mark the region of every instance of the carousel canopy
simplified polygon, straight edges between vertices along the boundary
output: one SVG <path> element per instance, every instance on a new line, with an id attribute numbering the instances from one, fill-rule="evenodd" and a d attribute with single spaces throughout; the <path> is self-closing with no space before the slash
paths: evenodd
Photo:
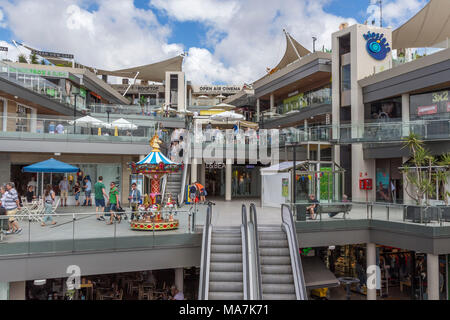
<path id="1" fill-rule="evenodd" d="M 147 155 L 144 159 L 136 163 L 138 165 L 151 164 L 156 165 L 162 163 L 166 164 L 164 165 L 171 164 L 176 164 L 176 163 L 172 161 L 165 156 L 160 152 L 154 152 L 152 151 L 151 153 Z"/>

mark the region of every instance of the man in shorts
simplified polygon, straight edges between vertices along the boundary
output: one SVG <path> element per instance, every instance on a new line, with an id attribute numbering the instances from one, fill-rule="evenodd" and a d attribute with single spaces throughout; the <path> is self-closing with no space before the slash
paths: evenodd
<path id="1" fill-rule="evenodd" d="M 14 217 L 17 213 L 20 208 L 20 204 L 18 194 L 14 187 L 14 182 L 10 182 L 6 184 L 6 191 L 3 198 L 2 205 L 6 211 L 6 215 L 9 216 L 9 226 L 10 228 L 7 234 L 18 234 L 22 232 L 22 230 L 19 226 L 16 218 Z"/>
<path id="2" fill-rule="evenodd" d="M 117 207 L 119 203 L 119 192 L 114 181 L 110 183 L 109 202 L 108 211 L 110 214 L 110 222 L 106 224 L 110 225 L 113 224 L 117 211 Z M 118 215 L 119 221 L 120 224 L 121 219 Z"/>
<path id="3" fill-rule="evenodd" d="M 60 181 L 59 185 L 61 202 L 61 206 L 67 206 L 67 200 L 68 196 L 69 184 L 67 179 L 65 175 L 63 178 L 64 179 Z"/>
<path id="4" fill-rule="evenodd" d="M 106 192 L 106 188 L 104 184 L 103 183 L 103 177 L 99 175 L 98 181 L 94 186 L 95 201 L 96 211 L 96 216 L 98 221 L 105 221 L 103 214 L 105 210 L 105 198 L 108 199 L 108 196 Z M 101 214 L 98 213 L 101 212 Z"/>

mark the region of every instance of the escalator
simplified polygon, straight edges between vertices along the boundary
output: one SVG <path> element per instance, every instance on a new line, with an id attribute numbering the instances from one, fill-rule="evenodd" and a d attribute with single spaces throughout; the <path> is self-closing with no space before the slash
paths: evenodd
<path id="1" fill-rule="evenodd" d="M 207 215 L 203 233 L 200 279 L 199 294 L 199 300 L 248 300 L 248 276 L 247 229 L 244 223 L 239 227 L 214 227 L 211 223 L 212 208 L 209 204 L 207 211 Z M 247 221 L 245 208 L 243 208 L 243 220 Z"/>
<path id="2" fill-rule="evenodd" d="M 259 298 L 263 300 L 307 300 L 306 288 L 294 225 L 293 219 L 290 210 L 287 206 L 282 206 L 282 226 L 257 226 L 256 217 L 254 223 L 256 230 L 255 238 L 259 270 L 257 270 L 257 278 L 260 293 Z"/>

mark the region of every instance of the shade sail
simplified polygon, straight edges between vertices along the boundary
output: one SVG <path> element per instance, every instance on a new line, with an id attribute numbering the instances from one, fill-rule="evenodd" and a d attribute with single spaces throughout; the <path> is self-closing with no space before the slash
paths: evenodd
<path id="1" fill-rule="evenodd" d="M 286 48 L 285 53 L 283 57 L 276 67 L 271 70 L 271 73 L 275 72 L 285 67 L 289 64 L 311 53 L 310 51 L 305 48 L 294 39 L 289 33 L 285 32 L 286 42 Z"/>
<path id="2" fill-rule="evenodd" d="M 56 160 L 52 158 L 51 159 L 28 166 L 23 168 L 22 170 L 23 172 L 42 173 L 74 173 L 79 171 L 79 168 L 73 166 L 57 160 Z"/>
<path id="3" fill-rule="evenodd" d="M 392 35 L 393 49 L 415 48 L 436 47 L 446 47 L 447 43 L 447 38 L 450 38 L 450 0 L 431 0 L 426 6 L 407 22 L 394 31 Z"/>

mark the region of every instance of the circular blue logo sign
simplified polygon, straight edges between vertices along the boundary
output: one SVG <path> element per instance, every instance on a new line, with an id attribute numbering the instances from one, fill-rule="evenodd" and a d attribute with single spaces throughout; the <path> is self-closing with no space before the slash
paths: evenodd
<path id="1" fill-rule="evenodd" d="M 388 52 L 390 52 L 391 48 L 390 49 L 389 44 L 384 36 L 384 34 L 374 33 L 373 33 L 369 31 L 368 33 L 363 35 L 366 41 L 367 41 L 366 46 L 367 52 L 368 52 L 370 56 L 377 60 L 383 60 L 385 59 Z"/>

